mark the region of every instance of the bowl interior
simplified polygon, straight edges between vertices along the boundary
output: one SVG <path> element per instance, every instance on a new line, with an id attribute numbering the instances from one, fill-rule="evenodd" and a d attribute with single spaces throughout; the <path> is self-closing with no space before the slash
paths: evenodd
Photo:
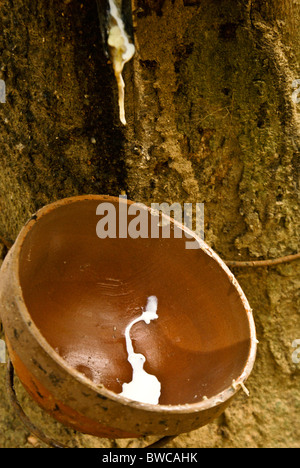
<path id="1" fill-rule="evenodd" d="M 38 329 L 51 346 L 68 364 L 84 374 L 96 384 L 100 383 L 116 393 L 121 393 L 123 382 L 131 382 L 133 370 L 128 360 L 124 331 L 133 319 L 140 316 L 149 296 L 155 295 L 158 300 L 157 319 L 147 324 L 141 321 L 133 326 L 130 332 L 135 353 L 142 353 L 146 358 L 144 369 L 157 377 L 161 384 L 160 405 L 195 403 L 205 396 L 209 398 L 224 390 L 241 374 L 248 358 L 250 347 L 250 332 L 249 321 L 239 293 L 219 264 L 201 249 L 190 250 L 185 248 L 186 238 L 148 238 L 100 239 L 96 234 L 96 225 L 100 218 L 95 213 L 100 201 L 89 199 L 66 204 L 42 214 L 28 233 L 22 245 L 19 264 L 20 283 L 27 308 Z M 117 215 L 117 229 L 119 204 L 115 199 L 114 204 Z"/>

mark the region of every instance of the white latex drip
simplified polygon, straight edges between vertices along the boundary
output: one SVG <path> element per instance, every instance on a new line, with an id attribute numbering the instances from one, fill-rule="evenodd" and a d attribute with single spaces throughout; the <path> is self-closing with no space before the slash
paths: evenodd
<path id="1" fill-rule="evenodd" d="M 110 48 L 111 57 L 118 88 L 119 113 L 121 122 L 126 126 L 125 109 L 124 101 L 125 97 L 125 84 L 122 75 L 124 66 L 133 56 L 135 52 L 135 48 L 133 44 L 129 42 L 129 39 L 125 30 L 124 24 L 122 20 L 120 10 L 114 0 L 109 0 L 110 13 L 111 17 L 111 22 L 108 33 L 108 44 Z"/>
<path id="2" fill-rule="evenodd" d="M 152 320 L 158 319 L 157 310 L 158 302 L 156 296 L 149 296 L 146 309 L 141 316 L 133 320 L 127 327 L 125 331 L 125 335 L 128 358 L 133 370 L 132 381 L 128 383 L 123 383 L 121 395 L 135 401 L 152 404 L 158 404 L 161 392 L 161 385 L 158 379 L 153 375 L 147 373 L 143 368 L 146 359 L 144 355 L 134 352 L 130 335 L 131 327 L 142 320 L 147 324 Z"/>

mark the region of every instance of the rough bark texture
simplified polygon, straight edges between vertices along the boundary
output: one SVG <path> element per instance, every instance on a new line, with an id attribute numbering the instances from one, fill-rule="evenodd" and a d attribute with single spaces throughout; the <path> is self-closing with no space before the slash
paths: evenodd
<path id="1" fill-rule="evenodd" d="M 94 1 L 60 0 L 2 0 L 0 7 L 0 78 L 5 80 L 7 88 L 7 104 L 0 104 L 0 235 L 13 241 L 25 221 L 41 206 L 60 198 L 77 194 L 98 193 L 117 195 L 125 191 L 131 199 L 149 204 L 153 202 L 205 202 L 205 240 L 224 259 L 247 259 L 274 258 L 299 251 L 300 105 L 292 101 L 293 81 L 300 78 L 300 3 L 290 0 L 252 1 L 222 0 L 136 0 L 134 7 L 137 53 L 125 70 L 127 127 L 119 125 L 115 83 L 111 68 L 103 56 Z M 299 366 L 292 361 L 292 341 L 300 338 L 299 261 L 270 268 L 238 269 L 234 271 L 253 308 L 259 341 L 257 361 L 248 383 L 250 398 L 241 393 L 221 418 L 208 426 L 175 439 L 169 447 L 295 447 L 300 445 L 300 413 Z M 28 413 L 50 433 L 73 446 L 87 447 L 136 446 L 144 441 L 108 441 L 74 433 L 44 415 L 18 386 L 19 395 Z M 28 447 L 28 434 L 7 403 L 4 388 L 4 366 L 0 365 L 0 447 Z M 7 249 L 2 246 L 2 258 Z"/>

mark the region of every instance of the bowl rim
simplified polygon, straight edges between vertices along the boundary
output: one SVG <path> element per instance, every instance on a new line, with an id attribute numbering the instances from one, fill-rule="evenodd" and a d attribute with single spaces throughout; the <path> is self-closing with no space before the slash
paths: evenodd
<path id="1" fill-rule="evenodd" d="M 96 393 L 116 402 L 127 406 L 152 412 L 186 414 L 207 410 L 224 403 L 236 394 L 240 388 L 244 388 L 244 383 L 249 376 L 253 368 L 256 356 L 257 344 L 255 324 L 251 308 L 241 287 L 233 274 L 222 259 L 201 238 L 188 228 L 167 215 L 161 214 L 164 218 L 192 236 L 197 241 L 204 252 L 216 261 L 226 274 L 238 293 L 243 305 L 248 321 L 250 336 L 250 341 L 248 357 L 241 373 L 233 383 L 217 394 L 194 403 L 167 405 L 143 403 L 129 399 L 108 389 L 102 384 L 97 384 L 68 364 L 52 347 L 43 336 L 30 315 L 26 305 L 20 280 L 20 268 L 19 255 L 26 237 L 39 219 L 56 209 L 69 204 L 85 201 L 109 201 L 130 204 L 138 203 L 121 196 L 99 195 L 81 195 L 60 199 L 41 208 L 29 219 L 20 232 L 13 247 L 7 256 L 11 257 L 13 272 L 19 290 L 19 294 L 15 299 L 26 328 L 46 353 L 67 373 Z M 152 214 L 156 211 L 142 203 L 138 204 Z"/>

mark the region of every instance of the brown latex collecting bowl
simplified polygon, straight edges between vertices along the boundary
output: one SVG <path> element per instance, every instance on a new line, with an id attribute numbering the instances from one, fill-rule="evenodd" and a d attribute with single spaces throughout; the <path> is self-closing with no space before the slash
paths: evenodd
<path id="1" fill-rule="evenodd" d="M 119 233 L 119 214 L 133 204 L 125 199 L 102 196 L 84 196 L 61 200 L 40 210 L 24 227 L 1 268 L 0 289 L 1 314 L 10 356 L 18 376 L 31 396 L 56 419 L 80 431 L 103 437 L 137 437 L 141 435 L 176 435 L 205 425 L 221 413 L 249 375 L 254 364 L 256 348 L 255 328 L 251 310 L 245 296 L 233 275 L 219 257 L 201 240 L 194 236 L 200 248 L 186 249 L 187 238 L 177 234 L 187 232 L 186 228 L 172 220 L 169 238 L 147 236 L 134 238 Z M 156 376 L 161 384 L 161 395 L 158 405 L 136 402 L 121 396 L 122 384 L 132 380 L 132 368 L 128 361 L 124 330 L 132 320 L 140 316 L 149 296 L 155 295 L 158 301 L 157 318 L 148 324 L 140 322 L 132 327 L 131 336 L 134 351 L 146 356 L 145 371 Z M 111 203 L 116 214 L 116 237 L 99 238 L 95 231 L 100 218 L 96 207 L 104 203 Z M 143 206 L 142 212 L 149 227 L 158 221 L 157 214 Z M 127 214 L 127 224 L 136 218 Z"/>

